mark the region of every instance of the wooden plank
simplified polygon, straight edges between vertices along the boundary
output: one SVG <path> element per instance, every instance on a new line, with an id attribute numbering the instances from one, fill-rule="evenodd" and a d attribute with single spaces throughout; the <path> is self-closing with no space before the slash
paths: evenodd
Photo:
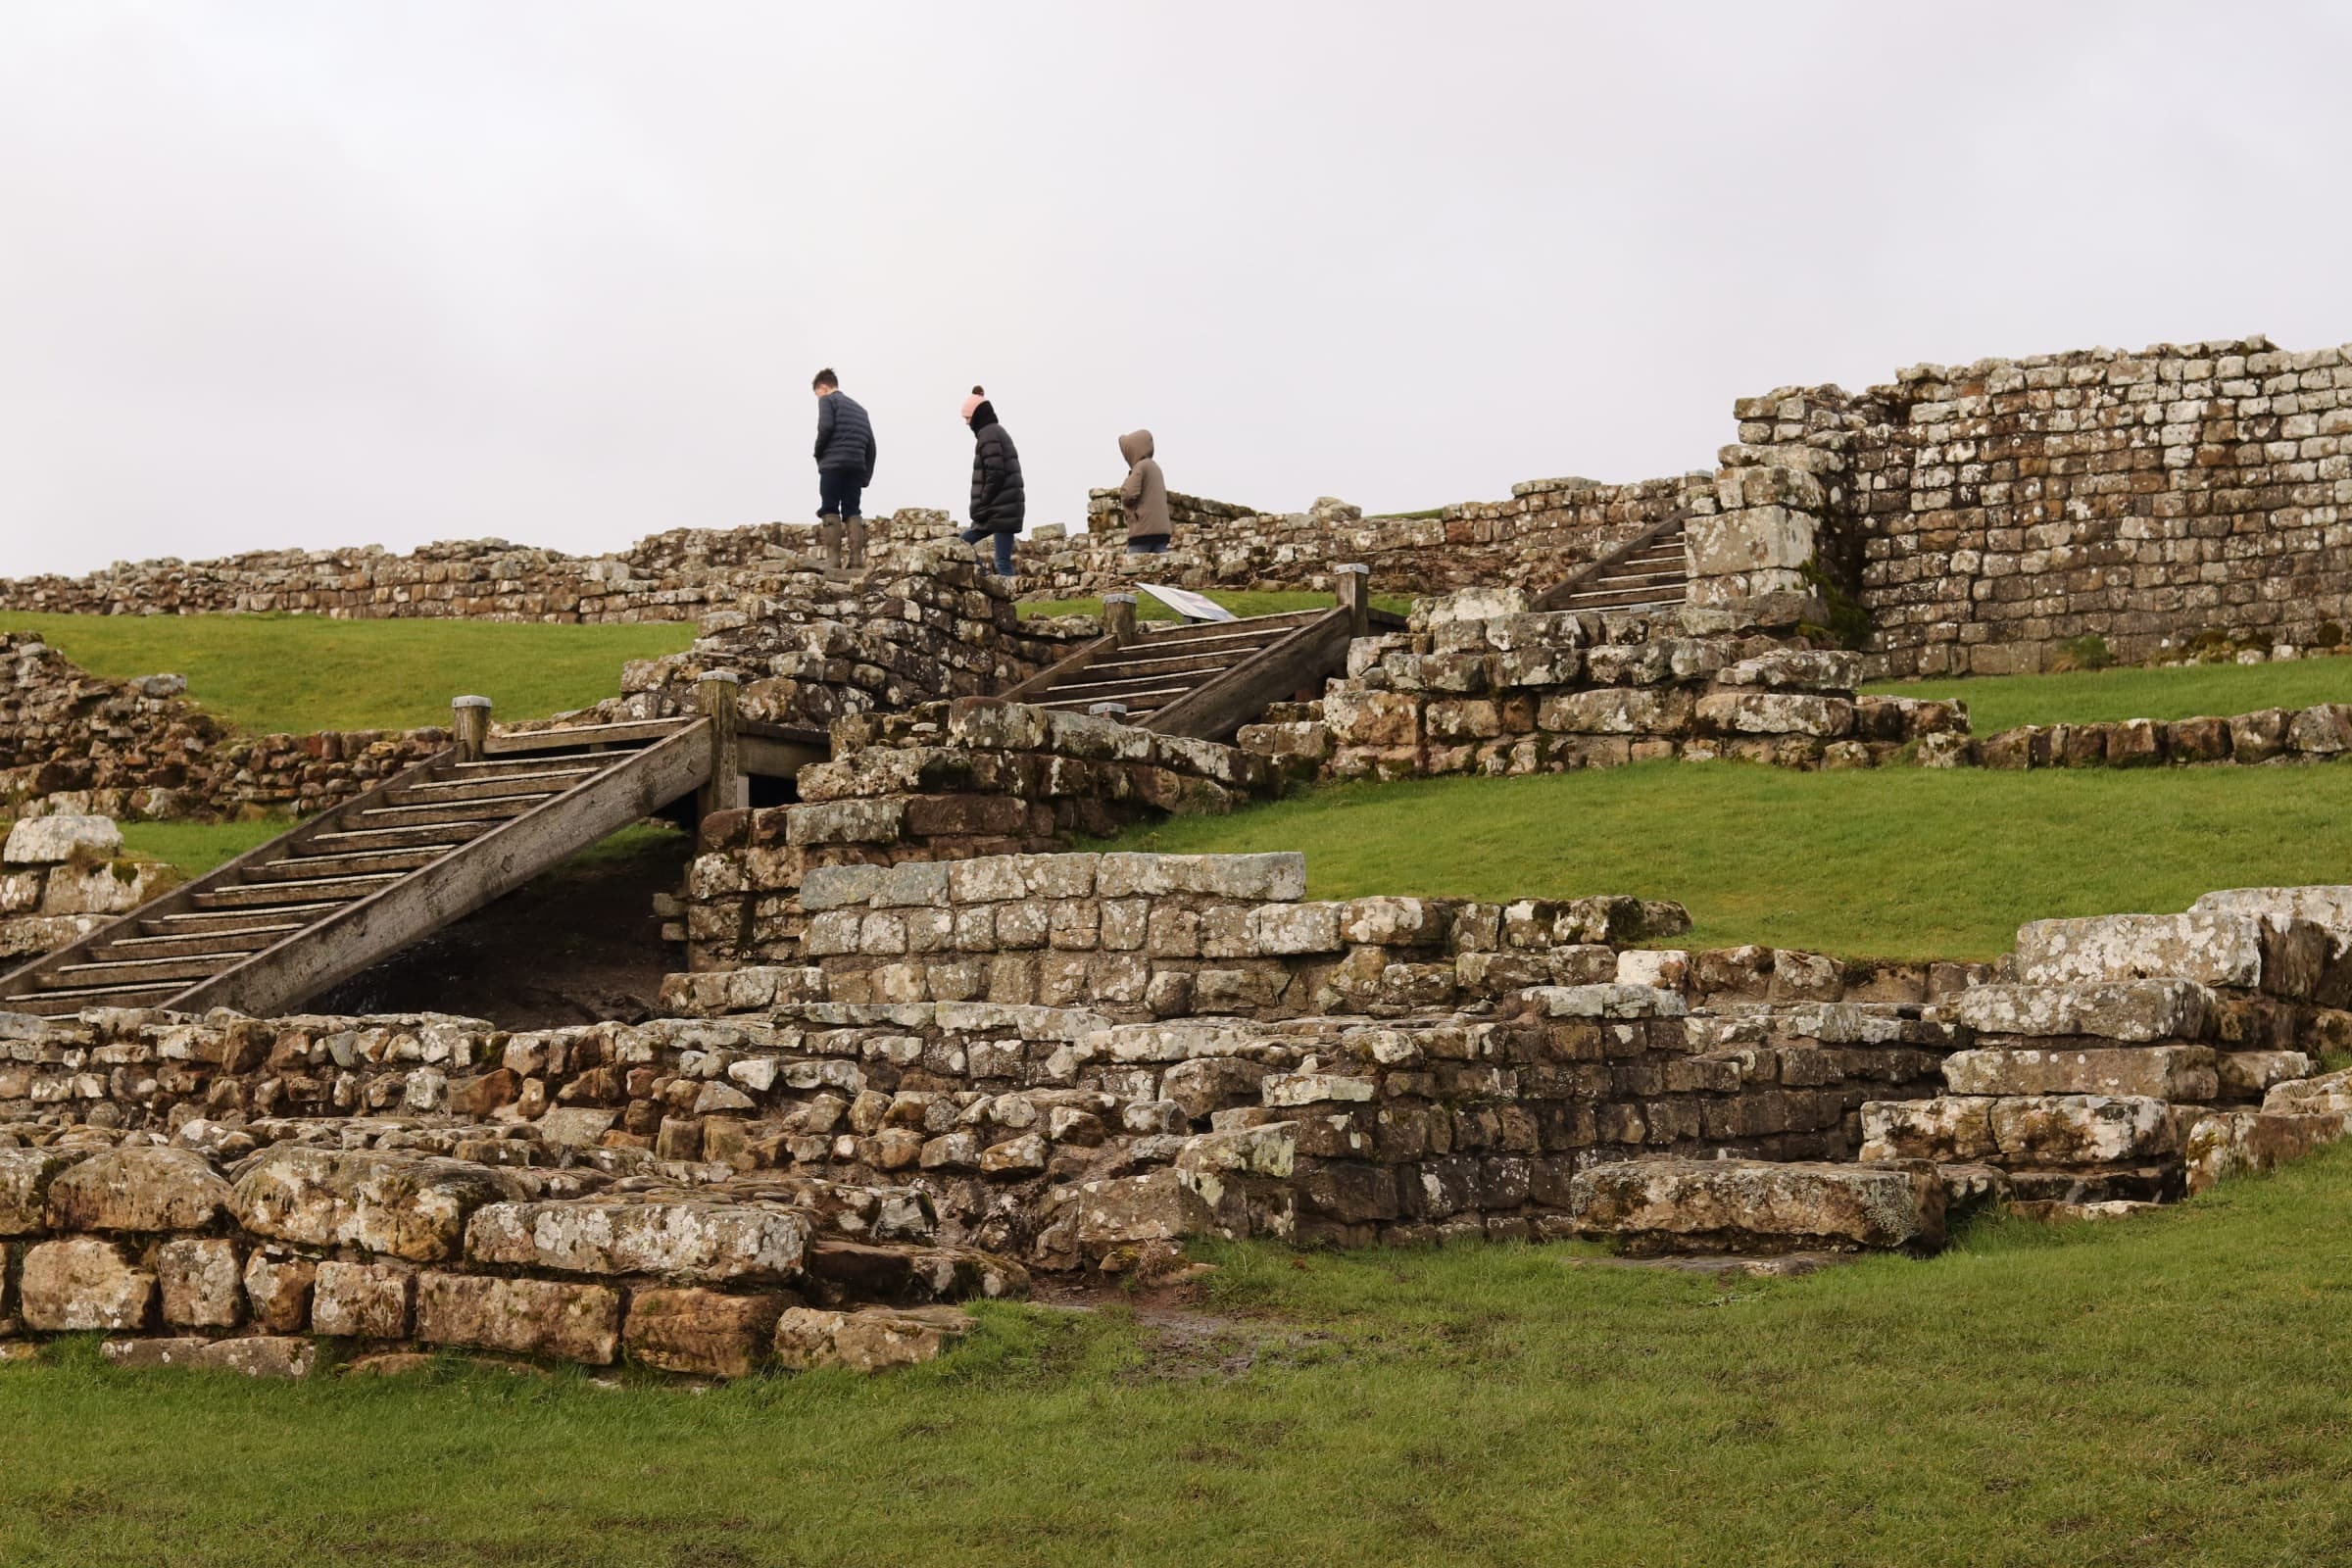
<path id="1" fill-rule="evenodd" d="M 138 920 L 139 929 L 161 936 L 213 931 L 224 927 L 249 926 L 262 922 L 294 921 L 286 929 L 299 929 L 309 915 L 324 912 L 338 906 L 333 901 L 311 904 L 273 906 L 261 912 L 233 908 L 188 911 Z"/>
<path id="2" fill-rule="evenodd" d="M 416 845 L 397 850 L 362 851 L 287 857 L 253 868 L 248 875 L 248 883 L 299 881 L 371 872 L 414 870 L 429 863 L 455 846 L 454 840 L 443 843 Z"/>
<path id="3" fill-rule="evenodd" d="M 280 1013 L 490 902 L 577 852 L 699 788 L 710 765 L 710 728 L 700 720 L 649 748 L 619 756 L 611 766 L 420 871 L 416 871 L 172 999 L 171 1006 L 190 1012 L 226 1004 L 258 1017 Z"/>
<path id="4" fill-rule="evenodd" d="M 180 935 L 150 935 L 119 938 L 101 951 L 104 962 L 136 957 L 159 957 L 197 953 L 246 953 L 262 951 L 302 928 L 304 922 L 299 919 L 190 931 Z"/>
<path id="5" fill-rule="evenodd" d="M 494 822 L 516 816 L 547 799 L 545 794 L 536 793 L 527 795 L 493 796 L 461 802 L 430 803 L 371 808 L 362 813 L 362 824 L 367 827 L 419 825 L 467 821 Z"/>
<path id="6" fill-rule="evenodd" d="M 802 767 L 825 761 L 830 758 L 830 747 L 755 735 L 746 730 L 738 735 L 739 763 L 745 774 L 773 778 L 795 778 Z"/>
<path id="7" fill-rule="evenodd" d="M 307 820 L 190 882 L 185 883 L 68 946 L 0 975 L 0 999 L 30 989 L 35 976 L 59 965 L 85 960 L 93 951 L 115 938 L 144 929 L 142 922 L 197 912 L 202 907 L 197 901 L 204 893 L 239 882 L 247 870 L 306 845 L 323 833 L 358 824 L 360 815 L 369 807 L 382 805 L 391 792 L 429 777 L 455 760 L 454 751 L 444 751 L 396 774 L 339 806 Z"/>
<path id="8" fill-rule="evenodd" d="M 594 763 L 574 767 L 542 769 L 534 772 L 488 779 L 438 779 L 416 783 L 389 795 L 386 805 L 427 805 L 509 796 L 553 796 L 603 770 Z"/>
<path id="9" fill-rule="evenodd" d="M 1277 645 L 1154 712 L 1142 726 L 1153 732 L 1223 741 L 1273 704 L 1344 668 L 1351 630 L 1351 614 L 1346 608 L 1336 608 L 1316 621 L 1300 628 Z"/>
<path id="10" fill-rule="evenodd" d="M 320 901 L 340 903 L 356 899 L 404 879 L 407 873 L 390 872 L 301 881 L 245 883 L 205 891 L 197 896 L 198 907 L 204 909 L 263 907 Z"/>
<path id="11" fill-rule="evenodd" d="M 43 989 L 52 990 L 99 984 L 201 979 L 227 967 L 244 956 L 240 950 L 223 949 L 185 955 L 105 960 L 66 966 L 41 978 Z"/>
<path id="12" fill-rule="evenodd" d="M 669 718 L 600 723 L 490 736 L 484 746 L 484 758 L 489 759 L 593 745 L 643 744 L 665 739 L 692 723 L 693 718 Z"/>
<path id="13" fill-rule="evenodd" d="M 402 849 L 433 844 L 450 845 L 469 840 L 490 829 L 482 821 L 441 821 L 350 830 L 321 835 L 312 841 L 312 848 L 326 853 Z"/>

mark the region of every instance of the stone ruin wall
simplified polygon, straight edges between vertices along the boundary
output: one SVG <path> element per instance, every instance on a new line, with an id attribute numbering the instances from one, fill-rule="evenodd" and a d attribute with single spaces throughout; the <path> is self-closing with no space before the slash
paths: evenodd
<path id="1" fill-rule="evenodd" d="M 122 834 L 114 821 L 104 816 L 58 814 L 13 823 L 0 843 L 0 970 L 66 946 L 169 889 L 180 879 L 169 866 L 124 858 Z"/>

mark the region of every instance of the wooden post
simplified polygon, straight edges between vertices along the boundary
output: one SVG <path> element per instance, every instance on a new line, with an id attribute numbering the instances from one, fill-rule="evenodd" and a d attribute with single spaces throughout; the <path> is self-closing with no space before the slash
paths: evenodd
<path id="1" fill-rule="evenodd" d="M 698 811 L 702 815 L 748 805 L 748 781 L 741 772 L 738 699 L 741 676 L 733 670 L 710 670 L 701 676 L 697 686 L 701 710 L 710 722 L 710 771 L 698 796 Z"/>
<path id="2" fill-rule="evenodd" d="M 1123 647 L 1135 641 L 1138 635 L 1137 626 L 1138 597 L 1133 594 L 1109 594 L 1104 596 L 1102 621 L 1105 634 L 1114 638 L 1118 646 Z"/>
<path id="3" fill-rule="evenodd" d="M 453 699 L 453 737 L 461 761 L 480 760 L 484 755 L 490 727 L 492 703 L 486 696 L 465 695 Z"/>
<path id="4" fill-rule="evenodd" d="M 1339 606 L 1350 612 L 1350 637 L 1362 637 L 1368 633 L 1370 609 L 1369 580 L 1370 565 L 1361 564 L 1345 564 L 1335 566 L 1335 590 Z"/>

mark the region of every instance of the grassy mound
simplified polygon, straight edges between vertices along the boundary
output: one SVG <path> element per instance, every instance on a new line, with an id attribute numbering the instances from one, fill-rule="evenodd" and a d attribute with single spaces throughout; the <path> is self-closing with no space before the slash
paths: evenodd
<path id="1" fill-rule="evenodd" d="M 694 640 L 691 622 L 566 624 L 428 619 L 341 620 L 296 615 L 101 616 L 0 612 L 0 629 L 35 633 L 86 670 L 117 679 L 172 671 L 188 678 L 188 697 L 234 726 L 255 733 L 415 727 L 448 723 L 450 698 L 469 692 L 490 696 L 501 720 L 542 717 L 614 695 L 624 662 L 684 651 Z"/>
<path id="2" fill-rule="evenodd" d="M 1293 1255 L 1252 1247 L 1209 1251 L 1224 1267 L 1200 1299 L 1095 1310 L 988 1306 L 981 1335 L 940 1364 L 871 1381 L 836 1374 L 749 1381 L 704 1393 L 452 1368 L 411 1379 L 256 1383 L 230 1375 L 117 1372 L 84 1348 L 0 1371 L 0 1419 L 12 1455 L 0 1472 L 0 1559 L 28 1566 L 170 1561 L 177 1568 L 261 1568 L 326 1561 L 524 1565 L 1019 1563 L 1024 1564 L 1577 1564 L 2216 1565 L 2341 1561 L 2352 1547 L 2352 1471 L 2343 1462 L 2352 1354 L 2330 1303 L 2352 1298 L 2352 1151 L 2339 1148 L 2271 1178 L 2229 1185 L 2182 1208 L 2105 1227 L 1985 1227 L 1927 1263 L 1885 1257 L 1796 1280 L 1715 1284 L 1658 1272 L 1573 1267 L 1568 1247 Z"/>
<path id="3" fill-rule="evenodd" d="M 1305 851 L 1311 897 L 1415 894 L 1500 899 L 1618 894 L 1679 900 L 1692 911 L 1694 947 L 1755 942 L 1862 956 L 1983 958 L 2007 951 L 2019 922 L 2043 916 L 2180 909 L 2204 891 L 2237 885 L 2352 882 L 2352 766 L 2014 772 L 1900 768 L 1809 774 L 1747 764 L 1672 762 L 1504 780 L 1473 777 L 1334 787 L 1228 817 L 1180 818 L 1121 837 L 1117 847 L 1187 852 Z"/>
<path id="4" fill-rule="evenodd" d="M 2082 723 L 2139 718 L 2166 720 L 2207 715 L 2223 716 L 2276 707 L 2298 708 L 2328 702 L 2352 702 L 2352 658 L 2323 657 L 2249 665 L 2200 664 L 2152 668 L 2114 668 L 2061 673 L 1880 684 L 1867 689 L 1877 694 L 1935 699 L 1962 699 L 1969 704 L 1973 732 L 1982 738 L 2022 724 Z"/>

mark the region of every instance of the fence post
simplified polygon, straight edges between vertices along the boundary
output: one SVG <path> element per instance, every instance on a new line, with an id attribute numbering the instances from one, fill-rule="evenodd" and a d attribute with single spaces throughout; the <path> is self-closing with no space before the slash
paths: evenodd
<path id="1" fill-rule="evenodd" d="M 486 696 L 465 695 L 453 699 L 453 739 L 461 761 L 480 760 L 484 757 L 490 728 L 492 702 Z"/>
<path id="2" fill-rule="evenodd" d="M 1339 606 L 1349 612 L 1351 637 L 1364 637 L 1369 631 L 1370 601 L 1369 588 L 1369 565 L 1362 564 L 1342 564 L 1335 567 L 1335 591 Z"/>
<path id="3" fill-rule="evenodd" d="M 748 790 L 740 766 L 739 728 L 740 674 L 732 670 L 706 671 L 698 681 L 699 706 L 710 724 L 710 771 L 698 796 L 699 811 L 703 816 L 748 804 Z"/>
<path id="4" fill-rule="evenodd" d="M 1114 638 L 1118 646 L 1123 647 L 1136 640 L 1138 602 L 1136 594 L 1114 594 L 1104 595 L 1102 620 L 1105 633 Z"/>

